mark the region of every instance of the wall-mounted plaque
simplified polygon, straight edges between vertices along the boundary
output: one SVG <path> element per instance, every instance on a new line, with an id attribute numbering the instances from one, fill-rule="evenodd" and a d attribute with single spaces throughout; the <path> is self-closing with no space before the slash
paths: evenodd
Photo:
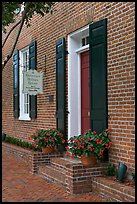
<path id="1" fill-rule="evenodd" d="M 42 94 L 43 92 L 43 73 L 38 72 L 35 70 L 27 70 L 29 71 L 24 71 L 23 74 L 23 88 L 22 92 L 25 93 L 30 94 L 28 95 L 33 95 Z"/>

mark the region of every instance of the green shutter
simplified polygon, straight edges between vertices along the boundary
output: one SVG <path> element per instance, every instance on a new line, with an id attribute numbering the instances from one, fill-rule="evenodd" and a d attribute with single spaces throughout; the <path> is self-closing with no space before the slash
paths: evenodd
<path id="1" fill-rule="evenodd" d="M 36 41 L 32 41 L 34 42 L 30 43 L 29 48 L 29 69 L 33 69 L 34 71 L 36 68 L 37 62 L 36 58 L 37 59 L 36 53 L 37 55 L 36 45 Z M 37 116 L 37 96 L 32 95 L 32 96 L 29 97 L 30 101 L 29 99 L 29 106 L 30 104 L 29 109 L 29 114 L 31 118 L 36 118 Z"/>
<path id="2" fill-rule="evenodd" d="M 13 55 L 13 103 L 14 117 L 17 118 L 19 117 L 19 52 L 20 51 L 16 50 Z"/>
<path id="3" fill-rule="evenodd" d="M 56 44 L 56 123 L 57 129 L 60 129 L 65 136 L 66 137 L 66 118 L 66 108 L 65 91 L 65 60 L 66 56 L 65 45 L 65 39 L 63 38 L 59 40 L 58 40 Z"/>
<path id="4" fill-rule="evenodd" d="M 91 129 L 94 130 L 99 133 L 100 132 L 107 127 L 108 120 L 107 119 L 108 114 L 107 105 L 107 19 L 104 19 L 100 21 L 89 25 L 89 30 L 90 58 L 90 107 L 91 114 L 90 115 L 91 125 Z"/>

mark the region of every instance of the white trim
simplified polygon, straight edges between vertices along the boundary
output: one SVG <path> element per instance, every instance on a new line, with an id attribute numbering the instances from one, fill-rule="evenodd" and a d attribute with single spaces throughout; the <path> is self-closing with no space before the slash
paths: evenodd
<path id="1" fill-rule="evenodd" d="M 68 35 L 68 80 L 68 113 L 69 111 L 68 118 L 68 139 L 73 136 L 81 134 L 81 78 L 80 53 L 84 52 L 88 50 L 89 50 L 89 45 L 83 46 L 82 48 L 81 40 L 85 35 L 87 36 L 89 32 L 89 26 L 87 26 L 79 30 Z"/>
<path id="2" fill-rule="evenodd" d="M 32 119 L 30 117 L 20 116 L 19 119 L 20 120 L 30 121 Z"/>
<path id="3" fill-rule="evenodd" d="M 23 81 L 23 72 L 22 74 L 23 68 L 23 52 L 28 51 L 29 47 L 27 47 L 25 48 L 21 50 L 20 50 L 19 54 L 20 60 L 20 64 L 19 68 L 20 67 L 19 73 L 20 81 L 19 79 L 20 83 L 20 94 L 19 98 L 20 102 L 19 105 L 20 103 L 20 113 L 19 120 L 26 120 L 28 121 L 32 119 L 29 117 L 29 113 L 27 114 L 24 113 L 24 94 L 22 93 Z"/>
<path id="4" fill-rule="evenodd" d="M 81 38 L 86 36 L 84 32 L 87 31 L 88 34 L 89 32 L 89 25 L 86 26 L 75 31 L 68 35 L 71 37 L 74 37 L 76 35 L 80 35 L 81 37 Z M 84 33 L 84 34 L 83 35 L 83 33 Z"/>
<path id="5" fill-rule="evenodd" d="M 81 61 L 80 52 L 78 55 L 78 135 L 81 134 Z"/>
<path id="6" fill-rule="evenodd" d="M 82 47 L 81 47 L 75 51 L 77 52 L 75 53 L 81 53 L 89 50 L 89 44 Z"/>

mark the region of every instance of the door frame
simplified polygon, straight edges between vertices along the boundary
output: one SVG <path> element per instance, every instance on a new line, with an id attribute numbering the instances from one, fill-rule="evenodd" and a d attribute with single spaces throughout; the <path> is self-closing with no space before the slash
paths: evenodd
<path id="1" fill-rule="evenodd" d="M 82 38 L 82 33 L 87 34 L 88 34 L 89 30 L 89 25 L 88 25 L 69 35 L 68 36 L 68 139 L 73 136 L 76 135 L 80 135 L 81 133 L 81 72 L 80 57 L 80 53 L 84 52 L 89 50 L 89 45 L 84 46 L 82 47 L 80 43 L 80 39 Z"/>

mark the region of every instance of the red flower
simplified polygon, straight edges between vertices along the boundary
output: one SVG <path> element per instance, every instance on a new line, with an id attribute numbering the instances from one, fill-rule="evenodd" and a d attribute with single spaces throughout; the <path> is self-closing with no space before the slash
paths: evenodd
<path id="1" fill-rule="evenodd" d="M 98 143 L 98 138 L 96 141 L 97 145 Z"/>
<path id="2" fill-rule="evenodd" d="M 103 155 L 99 156 L 99 159 L 103 158 L 102 157 L 102 156 Z"/>
<path id="3" fill-rule="evenodd" d="M 72 153 L 71 158 L 74 158 L 74 154 L 73 155 Z"/>
<path id="4" fill-rule="evenodd" d="M 66 156 L 67 156 L 71 153 L 68 152 L 66 152 Z"/>
<path id="5" fill-rule="evenodd" d="M 101 150 L 100 154 L 101 156 L 104 152 L 104 150 Z"/>
<path id="6" fill-rule="evenodd" d="M 67 151 L 69 148 L 68 146 L 65 147 Z"/>
<path id="7" fill-rule="evenodd" d="M 93 131 L 94 135 L 97 135 L 96 131 Z"/>
<path id="8" fill-rule="evenodd" d="M 34 140 L 34 141 L 39 143 L 40 141 L 41 140 L 38 139 Z"/>
<path id="9" fill-rule="evenodd" d="M 65 140 L 63 140 L 62 143 L 65 143 Z"/>
<path id="10" fill-rule="evenodd" d="M 35 144 L 32 145 L 35 147 L 37 147 L 37 145 Z"/>
<path id="11" fill-rule="evenodd" d="M 101 140 L 100 139 L 99 144 L 101 144 L 103 140 Z"/>
<path id="12" fill-rule="evenodd" d="M 73 141 L 77 143 L 78 141 L 79 140 L 75 140 Z"/>
<path id="13" fill-rule="evenodd" d="M 32 138 L 28 137 L 28 141 L 32 140 L 30 139 Z"/>

